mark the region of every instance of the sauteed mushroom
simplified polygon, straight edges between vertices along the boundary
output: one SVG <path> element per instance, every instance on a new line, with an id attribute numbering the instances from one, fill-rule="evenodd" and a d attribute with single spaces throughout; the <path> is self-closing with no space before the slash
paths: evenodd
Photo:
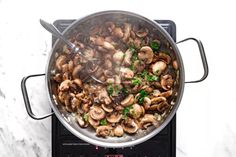
<path id="1" fill-rule="evenodd" d="M 162 42 L 158 34 L 153 34 L 149 28 L 138 24 L 132 21 L 117 21 L 109 20 L 84 29 L 72 37 L 70 41 L 80 48 L 81 52 L 89 59 L 97 58 L 96 62 L 89 62 L 78 54 L 74 54 L 66 45 L 58 49 L 55 57 L 54 68 L 51 73 L 51 78 L 53 86 L 53 93 L 58 105 L 62 105 L 62 108 L 76 116 L 77 121 L 79 126 L 83 128 L 90 126 L 96 131 L 96 135 L 100 137 L 115 136 L 120 137 L 127 133 L 133 135 L 140 129 L 146 129 L 150 126 L 154 126 L 158 127 L 165 119 L 171 111 L 176 100 L 179 77 L 179 68 L 176 57 L 170 52 L 174 51 L 170 47 L 168 42 Z M 93 76 L 102 82 L 94 81 Z M 156 114 L 160 115 L 157 121 Z"/>
<path id="2" fill-rule="evenodd" d="M 135 123 L 133 119 L 129 118 L 127 120 L 123 121 L 122 126 L 124 131 L 130 134 L 134 134 L 136 131 L 137 133 L 137 131 L 139 128 L 137 123 Z"/>

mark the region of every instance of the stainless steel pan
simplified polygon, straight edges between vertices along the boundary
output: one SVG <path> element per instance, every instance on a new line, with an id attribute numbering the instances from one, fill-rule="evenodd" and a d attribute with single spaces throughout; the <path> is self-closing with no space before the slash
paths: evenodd
<path id="1" fill-rule="evenodd" d="M 178 93 L 175 105 L 171 112 L 162 124 L 158 128 L 150 127 L 146 130 L 141 132 L 134 135 L 128 135 L 118 138 L 116 137 L 100 138 L 95 135 L 95 131 L 91 129 L 84 129 L 79 127 L 73 115 L 61 108 L 53 98 L 52 91 L 52 86 L 50 82 L 50 74 L 53 67 L 52 66 L 55 60 L 55 51 L 65 44 L 59 40 L 56 41 L 49 56 L 48 62 L 46 70 L 46 74 L 32 75 L 23 78 L 21 84 L 23 96 L 25 103 L 26 108 L 28 113 L 30 117 L 36 120 L 43 119 L 55 114 L 62 124 L 72 133 L 79 138 L 83 140 L 92 144 L 104 147 L 110 147 L 114 148 L 125 147 L 136 145 L 145 141 L 149 139 L 157 134 L 168 124 L 175 114 L 179 106 L 183 94 L 184 88 L 185 83 L 194 83 L 203 81 L 207 77 L 208 73 L 208 67 L 206 58 L 202 42 L 194 38 L 188 38 L 177 43 L 175 43 L 169 35 L 160 25 L 155 22 L 144 17 L 130 12 L 122 11 L 105 11 L 103 12 L 99 12 L 85 17 L 77 20 L 66 29 L 63 33 L 65 37 L 69 38 L 76 34 L 79 27 L 80 29 L 89 25 L 95 25 L 99 21 L 105 21 L 111 19 L 119 20 L 121 21 L 125 19 L 138 21 L 141 24 L 150 29 L 151 29 L 161 37 L 161 41 L 169 42 L 173 49 L 178 62 L 180 75 L 180 80 L 178 89 Z M 48 98 L 49 98 L 50 105 L 53 111 L 53 113 L 40 117 L 35 116 L 31 109 L 31 107 L 27 92 L 26 86 L 26 82 L 28 78 L 38 76 L 43 76 L 45 75 Z M 181 55 L 178 48 L 176 44 L 186 41 L 191 40 L 197 42 L 202 61 L 204 70 L 204 73 L 201 79 L 194 81 L 185 82 L 185 76 L 184 67 Z"/>

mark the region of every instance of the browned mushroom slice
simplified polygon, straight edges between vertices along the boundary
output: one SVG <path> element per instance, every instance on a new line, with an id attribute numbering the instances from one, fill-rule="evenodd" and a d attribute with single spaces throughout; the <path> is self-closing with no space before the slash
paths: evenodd
<path id="1" fill-rule="evenodd" d="M 99 126 L 100 122 L 99 120 L 95 120 L 92 118 L 90 117 L 92 116 L 88 116 L 88 121 L 91 126 L 95 128 L 97 128 Z"/>
<path id="2" fill-rule="evenodd" d="M 168 55 L 162 52 L 160 52 L 158 56 L 158 60 L 162 60 L 163 61 L 167 64 L 169 64 L 171 60 L 171 57 Z"/>
<path id="3" fill-rule="evenodd" d="M 167 90 L 169 91 L 163 92 L 159 95 L 162 97 L 163 97 L 167 98 L 171 96 L 173 92 L 172 90 Z"/>
<path id="4" fill-rule="evenodd" d="M 124 53 L 123 52 L 118 50 L 119 51 L 116 51 L 113 55 L 113 60 L 116 64 L 120 65 L 124 58 Z"/>
<path id="5" fill-rule="evenodd" d="M 151 104 L 157 104 L 163 102 L 167 101 L 166 100 L 166 98 L 164 97 L 155 97 L 151 99 Z"/>
<path id="6" fill-rule="evenodd" d="M 58 73 L 53 77 L 53 81 L 54 80 L 59 83 L 62 81 L 62 75 L 59 73 Z"/>
<path id="7" fill-rule="evenodd" d="M 131 59 L 133 52 L 129 49 L 127 49 L 124 55 L 124 58 L 123 63 L 127 66 L 131 65 Z"/>
<path id="8" fill-rule="evenodd" d="M 109 113 L 106 118 L 108 122 L 113 123 L 117 123 L 121 120 L 122 116 L 123 115 L 117 112 L 111 112 L 113 113 Z"/>
<path id="9" fill-rule="evenodd" d="M 76 108 L 79 108 L 81 104 L 81 100 L 78 99 L 74 96 L 73 96 L 70 103 L 71 103 L 71 107 L 74 111 Z"/>
<path id="10" fill-rule="evenodd" d="M 121 73 L 121 77 L 125 78 L 130 79 L 134 77 L 134 73 L 131 69 L 124 67 L 120 67 L 120 69 L 119 69 Z"/>
<path id="11" fill-rule="evenodd" d="M 166 90 L 170 90 L 172 87 L 174 83 L 174 81 L 171 75 L 168 74 L 161 77 L 161 84 L 162 88 Z"/>
<path id="12" fill-rule="evenodd" d="M 136 62 L 135 60 L 133 64 L 134 68 L 134 72 L 141 72 L 145 69 L 145 65 L 146 66 L 144 62 L 139 60 L 136 60 Z"/>
<path id="13" fill-rule="evenodd" d="M 128 134 L 132 134 L 136 133 L 139 128 L 137 123 L 135 123 L 135 121 L 133 119 L 129 118 L 126 120 L 124 120 L 122 124 L 121 124 L 125 132 L 130 133 Z"/>
<path id="14" fill-rule="evenodd" d="M 78 87 L 82 88 L 82 81 L 78 78 L 77 78 L 73 80 L 73 83 L 77 85 Z"/>
<path id="15" fill-rule="evenodd" d="M 124 132 L 123 127 L 121 125 L 117 125 L 114 129 L 114 135 L 119 137 L 123 136 Z"/>
<path id="16" fill-rule="evenodd" d="M 160 103 L 152 105 L 149 109 L 149 110 L 153 110 L 158 111 L 161 113 L 163 113 L 168 110 L 170 109 L 170 105 L 166 102 L 160 102 Z"/>
<path id="17" fill-rule="evenodd" d="M 136 119 L 140 117 L 140 116 L 145 114 L 145 110 L 144 110 L 143 106 L 137 105 L 139 104 L 134 104 L 132 109 L 130 109 L 130 113 L 133 118 Z"/>
<path id="18" fill-rule="evenodd" d="M 77 121 L 80 126 L 80 127 L 84 128 L 88 126 L 88 124 L 83 118 L 81 115 L 77 115 L 76 117 Z"/>
<path id="19" fill-rule="evenodd" d="M 63 66 L 66 62 L 66 56 L 62 55 L 61 55 L 56 59 L 56 63 L 55 64 L 57 69 L 60 70 L 62 69 L 62 64 Z"/>
<path id="20" fill-rule="evenodd" d="M 121 28 L 119 27 L 118 27 L 114 28 L 114 30 L 112 32 L 112 34 L 116 37 L 121 38 L 125 35 L 124 34 Z"/>
<path id="21" fill-rule="evenodd" d="M 141 118 L 140 123 L 140 124 L 142 128 L 147 129 L 147 127 L 151 125 L 155 125 L 157 128 L 159 126 L 158 122 L 155 116 L 151 114 L 145 114 L 144 117 Z"/>
<path id="22" fill-rule="evenodd" d="M 102 104 L 101 106 L 103 110 L 109 113 L 113 111 L 113 108 L 109 105 Z"/>
<path id="23" fill-rule="evenodd" d="M 144 105 L 145 110 L 148 110 L 150 107 L 151 103 L 151 99 L 149 97 L 145 97 L 144 100 L 143 107 Z"/>
<path id="24" fill-rule="evenodd" d="M 69 89 L 69 88 L 72 83 L 72 81 L 70 80 L 66 80 L 62 82 L 61 83 L 59 87 L 60 92 L 61 91 L 65 91 Z"/>
<path id="25" fill-rule="evenodd" d="M 132 105 L 134 102 L 134 95 L 133 94 L 129 94 L 125 99 L 121 101 L 121 105 L 125 107 Z"/>
<path id="26" fill-rule="evenodd" d="M 136 32 L 136 35 L 141 38 L 145 38 L 143 37 L 147 36 L 148 32 L 149 32 L 147 28 L 142 28 L 140 29 Z"/>
<path id="27" fill-rule="evenodd" d="M 151 65 L 152 73 L 158 75 L 160 75 L 167 67 L 166 63 L 162 61 L 159 61 L 155 62 L 155 63 Z"/>
<path id="28" fill-rule="evenodd" d="M 98 136 L 105 137 L 110 135 L 112 130 L 112 127 L 110 126 L 98 126 L 96 129 L 96 135 Z"/>
<path id="29" fill-rule="evenodd" d="M 176 60 L 175 59 L 172 63 L 173 68 L 176 70 L 178 70 L 178 64 Z"/>
<path id="30" fill-rule="evenodd" d="M 109 96 L 108 95 L 107 91 L 105 90 L 107 89 L 103 89 L 99 91 L 99 96 L 98 97 L 101 102 L 106 104 L 107 105 L 111 103 L 112 102 Z"/>
<path id="31" fill-rule="evenodd" d="M 139 59 L 144 61 L 146 64 L 150 64 L 152 62 L 154 54 L 153 55 L 153 50 L 148 46 L 143 46 L 140 50 L 139 54 L 138 52 L 138 57 Z"/>
<path id="32" fill-rule="evenodd" d="M 94 119 L 95 120 L 100 120 L 104 118 L 105 116 L 105 112 L 102 108 L 97 106 L 93 106 L 89 112 L 90 117 Z"/>
<path id="33" fill-rule="evenodd" d="M 74 67 L 72 74 L 72 75 L 74 79 L 79 78 L 79 73 L 82 69 L 83 68 L 82 65 L 78 64 L 78 65 Z"/>
<path id="34" fill-rule="evenodd" d="M 124 42 L 126 42 L 130 36 L 131 28 L 131 24 L 127 23 L 124 23 L 124 31 L 123 38 L 122 38 Z"/>

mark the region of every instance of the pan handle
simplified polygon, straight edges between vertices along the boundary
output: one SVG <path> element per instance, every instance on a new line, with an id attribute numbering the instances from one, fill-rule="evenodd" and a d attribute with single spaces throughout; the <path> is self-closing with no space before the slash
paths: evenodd
<path id="1" fill-rule="evenodd" d="M 33 119 L 37 120 L 41 120 L 46 118 L 52 115 L 53 113 L 53 112 L 49 114 L 45 115 L 41 117 L 36 116 L 33 112 L 31 106 L 29 99 L 26 85 L 26 82 L 29 78 L 34 77 L 43 76 L 46 74 L 36 74 L 34 75 L 30 75 L 23 78 L 21 82 L 21 88 L 23 97 L 25 104 L 26 110 L 29 116 Z"/>
<path id="2" fill-rule="evenodd" d="M 201 41 L 196 39 L 197 38 L 187 38 L 185 39 L 180 41 L 175 44 L 177 44 L 190 40 L 195 41 L 197 43 L 201 57 L 202 62 L 204 71 L 204 73 L 202 77 L 203 78 L 201 78 L 197 80 L 184 82 L 187 83 L 196 83 L 204 81 L 207 77 L 209 72 L 209 70 L 207 60 L 204 49 L 203 45 Z"/>

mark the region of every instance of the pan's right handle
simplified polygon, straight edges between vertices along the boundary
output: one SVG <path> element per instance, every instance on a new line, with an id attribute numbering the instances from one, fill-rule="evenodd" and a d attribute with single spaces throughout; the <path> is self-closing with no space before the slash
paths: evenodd
<path id="1" fill-rule="evenodd" d="M 183 40 L 182 40 L 176 43 L 178 44 L 186 41 L 191 40 L 197 43 L 199 50 L 202 61 L 204 72 L 203 76 L 199 79 L 197 80 L 184 82 L 187 83 L 196 83 L 204 81 L 207 77 L 209 72 L 209 70 L 207 60 L 205 53 L 205 51 L 203 45 L 201 41 L 195 38 L 187 38 Z"/>
<path id="2" fill-rule="evenodd" d="M 26 84 L 27 80 L 32 77 L 44 76 L 46 74 L 36 74 L 34 75 L 30 75 L 23 78 L 21 82 L 21 88 L 25 105 L 28 115 L 32 118 L 36 120 L 41 120 L 46 118 L 52 115 L 53 113 L 53 112 L 49 114 L 45 115 L 41 117 L 36 116 L 33 112 L 31 108 L 31 106 L 28 95 Z"/>

